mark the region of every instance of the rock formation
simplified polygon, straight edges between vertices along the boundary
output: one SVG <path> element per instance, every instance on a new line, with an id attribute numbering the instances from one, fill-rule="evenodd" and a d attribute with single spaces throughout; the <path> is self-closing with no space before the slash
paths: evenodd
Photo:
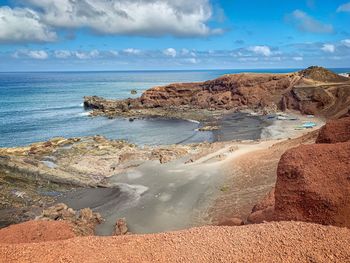
<path id="1" fill-rule="evenodd" d="M 198 83 L 180 83 L 151 88 L 143 93 L 139 99 L 109 100 L 97 97 L 84 97 L 84 103 L 87 108 L 95 109 L 92 115 L 106 115 L 111 117 L 116 115 L 139 116 L 146 110 L 148 114 L 152 115 L 151 109 L 155 110 L 160 108 L 170 110 L 174 108 L 181 109 L 185 108 L 219 110 L 239 110 L 248 109 L 266 112 L 290 109 L 296 110 L 308 114 L 317 114 L 328 117 L 338 117 L 348 112 L 350 108 L 350 79 L 336 74 L 326 69 L 318 67 L 311 67 L 302 71 L 289 74 L 257 74 L 249 73 L 225 75 L 214 80 Z"/>
<path id="2" fill-rule="evenodd" d="M 350 117 L 346 117 L 348 118 L 344 118 L 337 120 L 329 120 L 320 130 L 319 135 L 316 141 L 316 143 L 336 143 L 350 141 Z"/>
<path id="3" fill-rule="evenodd" d="M 68 208 L 68 206 L 62 203 L 60 203 L 55 205 L 44 210 L 40 216 L 36 218 L 36 220 L 45 221 L 63 221 L 68 222 L 72 225 L 75 232 L 79 235 L 93 235 L 94 233 L 95 226 L 102 223 L 103 219 L 99 213 L 94 213 L 91 209 L 87 208 L 82 209 L 78 212 L 73 210 L 72 208 Z"/>
<path id="4" fill-rule="evenodd" d="M 321 224 L 350 227 L 350 137 L 349 122 L 350 118 L 344 118 L 342 119 L 329 121 L 321 130 L 317 139 L 318 144 L 304 145 L 289 150 L 282 156 L 278 166 L 276 187 L 261 203 L 254 207 L 251 215 L 249 216 L 248 221 L 252 223 L 260 223 L 264 221 L 280 220 L 284 221 L 289 220 L 312 222 Z"/>
<path id="5" fill-rule="evenodd" d="M 124 235 L 128 234 L 128 229 L 127 224 L 125 218 L 121 218 L 116 221 L 114 232 L 113 235 L 117 236 L 122 235 Z"/>

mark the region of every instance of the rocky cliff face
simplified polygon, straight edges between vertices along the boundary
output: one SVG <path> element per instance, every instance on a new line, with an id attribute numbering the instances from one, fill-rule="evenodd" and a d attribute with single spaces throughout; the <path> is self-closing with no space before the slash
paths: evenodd
<path id="1" fill-rule="evenodd" d="M 260 111 L 273 111 L 290 109 L 297 110 L 306 114 L 317 114 L 329 117 L 338 117 L 347 113 L 350 109 L 350 79 L 345 77 L 340 76 L 326 69 L 317 67 L 312 67 L 302 71 L 289 74 L 256 74 L 250 73 L 225 75 L 214 80 L 198 83 L 181 83 L 152 88 L 144 92 L 140 98 L 115 101 L 96 97 L 85 97 L 85 104 L 86 107 L 98 110 L 100 114 L 106 114 L 110 116 L 112 111 L 115 115 L 132 110 L 136 110 L 162 108 L 178 108 L 185 107 L 194 109 L 229 110 L 235 110 L 250 109 Z M 134 112 L 135 115 L 139 114 Z"/>
<path id="2" fill-rule="evenodd" d="M 319 135 L 316 141 L 316 143 L 336 143 L 350 141 L 350 117 L 349 117 L 338 120 L 331 120 L 327 122 L 327 124 L 320 129 Z"/>
<path id="3" fill-rule="evenodd" d="M 203 108 L 226 109 L 249 107 L 250 108 L 255 108 L 274 107 L 278 102 L 282 94 L 292 87 L 299 78 L 294 74 L 283 74 L 279 75 L 265 74 L 236 74 L 234 75 L 226 75 L 214 80 L 201 83 L 173 84 L 162 87 L 156 87 L 146 91 L 141 97 L 141 103 L 149 107 L 179 106 L 184 105 L 190 105 L 194 107 Z"/>
<path id="4" fill-rule="evenodd" d="M 345 226 L 350 228 L 350 142 L 334 144 L 317 144 L 300 146 L 294 149 L 287 151 L 282 157 L 278 167 L 278 174 L 275 193 L 275 220 L 292 220 L 312 222 L 328 225 Z"/>
<path id="5" fill-rule="evenodd" d="M 282 156 L 278 166 L 277 175 L 277 180 L 274 192 L 274 198 L 272 192 L 258 205 L 253 210 L 247 221 L 254 223 L 260 223 L 264 221 L 282 220 L 281 221 L 291 220 L 311 222 L 328 225 L 332 225 L 350 227 L 350 118 L 344 118 L 342 119 L 328 122 L 321 130 L 317 139 L 317 144 L 307 145 L 302 145 L 288 151 Z"/>

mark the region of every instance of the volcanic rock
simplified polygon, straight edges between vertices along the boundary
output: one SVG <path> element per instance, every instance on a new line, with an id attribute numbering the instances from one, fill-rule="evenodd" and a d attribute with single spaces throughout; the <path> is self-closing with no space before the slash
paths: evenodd
<path id="1" fill-rule="evenodd" d="M 335 73 L 329 70 L 322 67 L 314 66 L 312 66 L 304 70 L 300 71 L 300 73 L 303 77 L 317 81 L 322 82 L 340 82 L 349 81 L 349 79 L 345 77 Z"/>
<path id="2" fill-rule="evenodd" d="M 350 110 L 350 80 L 321 67 L 311 67 L 303 71 L 287 74 L 263 74 L 249 73 L 225 75 L 216 79 L 204 82 L 194 83 L 176 83 L 165 86 L 155 87 L 145 91 L 140 98 L 121 100 L 109 100 L 94 96 L 84 98 L 85 107 L 93 109 L 93 115 L 102 115 L 113 117 L 118 115 L 127 117 L 152 115 L 161 116 L 174 116 L 179 117 L 180 112 L 186 112 L 190 109 L 214 111 L 219 110 L 233 110 L 237 111 L 247 109 L 265 113 L 269 113 L 288 109 L 297 110 L 305 114 L 315 114 L 330 117 L 341 117 Z M 156 111 L 163 108 L 163 112 Z"/>
<path id="3" fill-rule="evenodd" d="M 336 143 L 350 141 L 350 117 L 346 117 L 348 118 L 343 118 L 339 120 L 331 120 L 326 123 L 320 130 L 319 135 L 316 141 L 316 143 Z"/>
<path id="4" fill-rule="evenodd" d="M 261 223 L 265 221 L 273 221 L 274 219 L 275 199 L 275 188 L 273 188 L 260 202 L 253 207 L 252 212 L 248 217 L 247 220 L 250 223 Z"/>
<path id="5" fill-rule="evenodd" d="M 62 203 L 60 203 L 48 208 L 44 210 L 40 216 L 36 218 L 36 220 L 47 221 L 59 221 L 63 220 L 71 223 L 74 227 L 75 232 L 80 235 L 94 235 L 94 230 L 96 225 L 101 223 L 103 220 L 100 214 L 92 211 L 91 209 L 87 208 L 82 209 L 78 212 L 74 211 L 73 209 Z"/>
<path id="6" fill-rule="evenodd" d="M 350 227 L 350 141 L 345 143 L 329 144 L 325 144 L 303 145 L 288 151 L 282 156 L 278 168 L 278 173 L 275 194 L 275 209 L 274 216 L 276 220 L 292 220 L 312 222 L 329 225 Z"/>
<path id="7" fill-rule="evenodd" d="M 122 235 L 126 235 L 128 233 L 128 229 L 127 224 L 125 218 L 121 218 L 119 219 L 118 219 L 115 225 L 114 235 L 117 236 Z"/>

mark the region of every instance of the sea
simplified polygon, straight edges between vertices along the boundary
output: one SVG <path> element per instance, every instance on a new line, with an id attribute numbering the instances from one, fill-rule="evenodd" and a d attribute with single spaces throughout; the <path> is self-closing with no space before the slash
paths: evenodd
<path id="1" fill-rule="evenodd" d="M 95 95 L 113 99 L 121 99 L 140 96 L 143 91 L 152 87 L 177 82 L 195 82 L 213 79 L 225 74 L 246 72 L 279 73 L 293 72 L 299 69 L 272 69 L 268 70 L 207 70 L 185 71 L 119 71 L 97 72 L 4 72 L 0 73 L 0 147 L 9 147 L 22 146 L 41 141 L 45 141 L 55 137 L 75 137 L 101 135 L 111 139 L 122 139 L 140 145 L 151 145 L 185 143 L 208 141 L 213 141 L 213 136 L 211 132 L 197 132 L 199 123 L 191 120 L 181 120 L 153 118 L 136 120 L 132 122 L 124 118 L 109 119 L 104 117 L 90 117 L 88 112 L 83 108 L 83 97 Z M 350 69 L 332 69 L 338 73 L 350 72 Z M 135 96 L 129 92 L 134 89 L 138 91 Z"/>

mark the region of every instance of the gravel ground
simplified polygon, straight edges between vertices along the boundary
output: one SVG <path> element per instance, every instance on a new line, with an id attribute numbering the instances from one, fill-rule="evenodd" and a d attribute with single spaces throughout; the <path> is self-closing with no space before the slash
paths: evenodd
<path id="1" fill-rule="evenodd" d="M 80 237 L 61 241 L 23 244 L 0 244 L 0 262 L 130 262 L 211 262 L 340 262 L 350 262 L 350 229 L 297 222 L 276 222 L 257 225 L 251 225 L 239 227 L 204 227 L 175 232 L 145 235 L 130 235 L 118 237 Z"/>

